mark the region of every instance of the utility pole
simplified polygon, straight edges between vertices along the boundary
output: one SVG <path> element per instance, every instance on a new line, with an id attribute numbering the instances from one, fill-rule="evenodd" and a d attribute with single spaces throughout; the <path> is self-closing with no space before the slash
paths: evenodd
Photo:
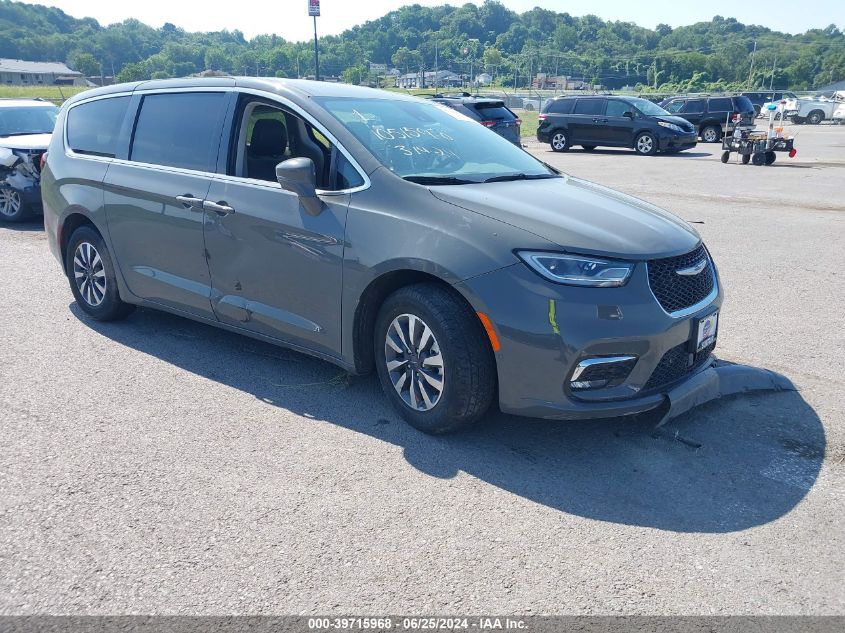
<path id="1" fill-rule="evenodd" d="M 437 93 L 439 80 L 438 73 L 438 43 L 435 39 L 435 54 L 434 73 L 435 71 L 434 80 L 434 85 L 435 93 Z"/>
<path id="2" fill-rule="evenodd" d="M 770 81 L 770 92 L 773 88 L 773 78 L 775 73 L 777 60 L 777 56 L 775 54 Z"/>
<path id="3" fill-rule="evenodd" d="M 753 49 L 751 55 L 751 61 L 748 80 L 747 84 L 748 88 L 751 88 L 752 76 L 754 65 L 754 59 L 756 51 L 757 45 L 756 39 L 754 42 Z"/>

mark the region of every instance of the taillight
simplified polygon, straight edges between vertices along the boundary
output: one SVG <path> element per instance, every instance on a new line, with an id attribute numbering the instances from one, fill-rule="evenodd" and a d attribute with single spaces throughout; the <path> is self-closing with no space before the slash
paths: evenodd
<path id="1" fill-rule="evenodd" d="M 518 118 L 514 120 L 514 124 L 516 125 L 520 125 L 522 124 L 522 120 Z"/>
<path id="2" fill-rule="evenodd" d="M 497 121 L 491 120 L 482 120 L 480 123 L 486 127 L 491 127 L 495 125 Z"/>
<path id="3" fill-rule="evenodd" d="M 546 114 L 539 114 L 538 116 L 538 120 L 541 121 L 542 121 L 546 120 L 547 116 Z"/>
<path id="4" fill-rule="evenodd" d="M 46 151 L 41 155 L 40 162 L 40 170 L 44 171 L 43 170 L 46 164 L 47 160 L 48 153 Z"/>

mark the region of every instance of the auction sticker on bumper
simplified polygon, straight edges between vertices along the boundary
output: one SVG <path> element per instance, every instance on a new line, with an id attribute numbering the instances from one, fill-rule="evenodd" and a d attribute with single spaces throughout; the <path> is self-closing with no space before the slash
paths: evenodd
<path id="1" fill-rule="evenodd" d="M 701 318 L 697 323 L 696 352 L 700 351 L 710 345 L 715 341 L 718 321 L 718 311 Z"/>

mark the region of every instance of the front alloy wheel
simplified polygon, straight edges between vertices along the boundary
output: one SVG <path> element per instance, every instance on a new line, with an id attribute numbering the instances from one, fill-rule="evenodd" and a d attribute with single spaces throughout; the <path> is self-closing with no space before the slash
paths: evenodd
<path id="1" fill-rule="evenodd" d="M 496 366 L 491 343 L 478 316 L 458 293 L 444 284 L 428 282 L 402 287 L 385 299 L 376 318 L 373 342 L 375 365 L 384 393 L 400 415 L 418 430 L 431 434 L 448 433 L 468 426 L 482 417 L 490 407 L 494 397 L 496 380 Z"/>
<path id="2" fill-rule="evenodd" d="M 445 379 L 444 364 L 439 345 L 431 329 L 423 320 L 412 314 L 402 314 L 394 318 L 386 334 L 384 348 L 386 367 L 394 388 L 407 406 L 416 411 L 428 411 L 434 408 L 440 400 L 443 392 Z"/>
<path id="3" fill-rule="evenodd" d="M 636 139 L 635 148 L 638 153 L 642 155 L 653 155 L 657 150 L 657 146 L 655 137 L 649 133 L 643 133 Z"/>
<path id="4" fill-rule="evenodd" d="M 27 210 L 22 200 L 19 192 L 9 187 L 0 187 L 0 220 L 10 222 L 17 222 L 27 218 Z"/>
<path id="5" fill-rule="evenodd" d="M 702 141 L 709 143 L 714 143 L 719 141 L 721 137 L 721 133 L 719 129 L 713 126 L 707 126 L 702 132 Z"/>

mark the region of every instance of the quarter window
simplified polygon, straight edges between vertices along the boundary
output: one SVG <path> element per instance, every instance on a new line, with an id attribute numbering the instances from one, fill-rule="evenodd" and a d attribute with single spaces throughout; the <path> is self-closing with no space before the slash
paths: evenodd
<path id="1" fill-rule="evenodd" d="M 76 106 L 70 109 L 67 116 L 67 139 L 70 149 L 77 153 L 111 158 L 115 157 L 119 134 L 122 126 L 129 102 L 129 97 L 114 97 L 101 99 Z"/>
<path id="2" fill-rule="evenodd" d="M 223 92 L 211 93 L 187 92 L 150 95 L 144 97 L 135 129 L 130 157 L 132 161 L 203 171 L 213 171 L 220 139 L 223 107 L 225 96 Z"/>
<path id="3" fill-rule="evenodd" d="M 575 103 L 575 99 L 560 99 L 551 101 L 548 107 L 548 112 L 556 114 L 571 114 Z"/>

